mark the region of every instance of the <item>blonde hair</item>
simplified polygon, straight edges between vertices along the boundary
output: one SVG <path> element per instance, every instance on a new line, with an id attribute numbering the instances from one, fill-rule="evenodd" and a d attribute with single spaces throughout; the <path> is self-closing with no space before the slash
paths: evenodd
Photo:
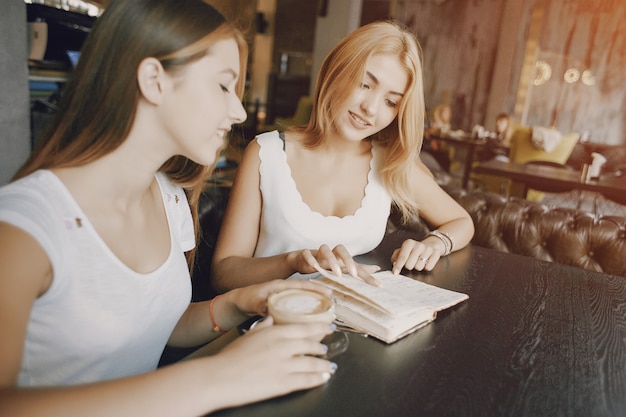
<path id="1" fill-rule="evenodd" d="M 236 89 L 241 98 L 244 89 L 248 49 L 246 41 L 240 31 L 226 21 L 223 15 L 202 0 L 113 0 L 95 24 L 84 45 L 76 70 L 64 90 L 58 112 L 50 127 L 30 157 L 15 175 L 14 180 L 40 169 L 80 166 L 95 160 L 115 150 L 126 140 L 135 118 L 137 106 L 141 95 L 136 78 L 137 67 L 145 58 L 152 57 L 159 59 L 165 70 L 173 73 L 202 58 L 217 41 L 227 38 L 235 39 L 239 48 L 241 77 Z M 214 166 L 202 166 L 182 156 L 173 156 L 159 169 L 164 172 L 177 184 L 184 187 L 189 200 L 197 230 L 197 205 L 204 184 Z M 194 255 L 193 250 L 187 257 L 191 264 Z"/>
<path id="2" fill-rule="evenodd" d="M 313 96 L 313 111 L 308 125 L 294 129 L 303 133 L 305 137 L 305 146 L 314 147 L 322 145 L 334 127 L 339 108 L 346 102 L 354 90 L 361 83 L 368 59 L 373 55 L 388 54 L 398 57 L 408 76 L 408 85 L 398 110 L 398 115 L 391 124 L 369 138 L 383 145 L 386 149 L 386 156 L 381 173 L 382 179 L 405 220 L 416 207 L 411 197 L 412 179 L 416 170 L 425 169 L 419 158 L 423 137 L 425 104 L 424 106 L 421 48 L 413 33 L 398 22 L 388 20 L 367 24 L 350 33 L 333 48 L 322 63 Z"/>

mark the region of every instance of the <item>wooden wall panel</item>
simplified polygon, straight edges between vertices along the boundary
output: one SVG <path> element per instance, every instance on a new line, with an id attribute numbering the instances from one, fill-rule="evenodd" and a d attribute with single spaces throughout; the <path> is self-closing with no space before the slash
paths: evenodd
<path id="1" fill-rule="evenodd" d="M 542 31 L 539 40 L 539 53 L 537 59 L 549 64 L 553 74 L 545 84 L 532 87 L 527 123 L 555 127 L 562 131 L 589 132 L 591 141 L 610 144 L 620 144 L 624 142 L 626 126 L 626 21 L 626 0 L 565 0 L 546 2 L 537 6 L 545 9 Z M 571 76 L 570 83 L 565 81 L 564 74 L 569 68 Z M 584 71 L 590 71 L 592 86 L 589 78 Z"/>
<path id="2" fill-rule="evenodd" d="M 494 67 L 503 8 L 503 3 L 499 0 L 476 0 L 472 1 L 458 0 L 437 1 L 433 0 L 401 0 L 396 3 L 395 16 L 414 30 L 422 46 L 424 55 L 424 71 L 425 95 L 427 110 L 431 110 L 440 103 L 449 103 L 452 108 L 452 124 L 454 129 L 461 128 L 469 131 L 474 124 L 485 124 L 484 118 Z"/>
<path id="3" fill-rule="evenodd" d="M 453 112 L 453 128 L 470 130 L 475 123 L 491 127 L 494 120 L 487 120 L 486 109 L 495 92 L 490 91 L 499 48 L 507 47 L 515 49 L 510 64 L 508 86 L 501 86 L 502 93 L 508 96 L 500 100 L 507 107 L 500 110 L 515 114 L 515 98 L 523 99 L 525 111 L 517 121 L 530 125 L 553 126 L 563 132 L 589 132 L 591 141 L 610 144 L 625 144 L 626 120 L 626 0 L 394 0 L 395 17 L 407 23 L 417 34 L 424 50 L 425 84 L 425 97 L 428 110 L 442 102 L 451 104 Z M 550 63 L 553 76 L 543 85 L 534 87 L 532 74 L 527 81 L 523 75 L 525 62 L 532 66 L 538 59 Z M 593 86 L 583 84 L 581 79 L 571 84 L 564 81 L 563 74 L 570 66 L 581 72 L 589 68 L 596 79 Z M 517 21 L 502 21 L 506 2 L 523 1 L 522 13 L 513 17 Z M 510 27 L 517 31 L 515 43 L 504 46 L 497 41 Z M 532 15 L 542 15 L 541 24 L 535 38 L 531 38 Z M 528 47 L 536 41 L 536 47 Z"/>

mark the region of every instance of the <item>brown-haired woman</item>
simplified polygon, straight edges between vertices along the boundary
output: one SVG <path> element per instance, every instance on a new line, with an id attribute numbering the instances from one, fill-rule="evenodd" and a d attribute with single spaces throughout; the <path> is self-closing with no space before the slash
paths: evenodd
<path id="1" fill-rule="evenodd" d="M 199 192 L 232 125 L 246 118 L 241 99 L 247 49 L 240 33 L 209 5 L 200 0 L 113 0 L 90 34 L 75 72 L 64 93 L 60 112 L 47 136 L 9 185 L 0 188 L 0 314 L 3 332 L 0 347 L 0 415 L 90 416 L 109 415 L 193 416 L 323 384 L 335 370 L 335 364 L 315 356 L 325 352 L 325 346 L 311 341 L 333 331 L 331 323 L 273 326 L 270 318 L 214 356 L 192 360 L 155 370 L 166 342 L 174 346 L 196 346 L 217 337 L 223 329 L 230 329 L 252 314 L 264 314 L 267 295 L 285 288 L 308 288 L 326 292 L 313 284 L 276 281 L 229 292 L 209 302 L 192 303 L 188 263 L 195 244 L 194 219 Z"/>

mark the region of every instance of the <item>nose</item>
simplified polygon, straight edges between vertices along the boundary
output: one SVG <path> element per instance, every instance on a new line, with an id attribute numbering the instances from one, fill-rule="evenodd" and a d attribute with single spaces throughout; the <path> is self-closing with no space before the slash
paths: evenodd
<path id="1" fill-rule="evenodd" d="M 361 102 L 361 109 L 368 115 L 372 115 L 376 114 L 379 105 L 379 101 L 378 97 L 374 94 L 365 94 Z"/>
<path id="2" fill-rule="evenodd" d="M 234 98 L 230 106 L 229 116 L 233 120 L 232 124 L 236 124 L 243 123 L 247 118 L 247 113 L 242 102 L 238 98 Z"/>

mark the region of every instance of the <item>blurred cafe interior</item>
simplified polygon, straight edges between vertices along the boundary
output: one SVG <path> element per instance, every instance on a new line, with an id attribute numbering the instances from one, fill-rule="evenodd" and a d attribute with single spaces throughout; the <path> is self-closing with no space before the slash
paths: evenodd
<path id="1" fill-rule="evenodd" d="M 300 415 L 289 410 L 292 404 L 305 415 L 334 415 L 310 410 L 327 406 L 344 413 L 344 399 L 354 394 L 351 407 L 372 408 L 355 415 L 417 415 L 454 415 L 448 408 L 472 406 L 481 415 L 618 415 L 624 411 L 624 389 L 626 266 L 626 0 L 207 0 L 245 32 L 250 48 L 244 103 L 249 118 L 235 128 L 199 203 L 200 238 L 193 272 L 193 302 L 216 296 L 209 283 L 212 255 L 241 151 L 257 133 L 305 123 L 311 112 L 311 96 L 318 68 L 329 49 L 347 34 L 366 23 L 391 17 L 412 28 L 422 46 L 426 116 L 421 158 L 442 188 L 471 214 L 476 230 L 471 245 L 441 261 L 431 274 L 414 273 L 415 278 L 468 293 L 471 301 L 428 327 L 408 342 L 388 349 L 356 334 L 328 390 L 313 390 L 311 396 L 292 396 L 261 404 L 259 409 L 222 415 Z M 0 17 L 0 131 L 0 185 L 6 184 L 26 159 L 56 111 L 60 97 L 88 33 L 110 0 L 4 0 Z M 429 227 L 416 216 L 409 225 L 396 223 L 392 213 L 386 238 L 397 232 L 426 235 Z M 375 412 L 373 406 L 402 408 L 406 404 L 405 413 Z M 165 360 L 178 360 L 185 353 L 175 351 L 164 354 Z M 448 411 L 438 414 L 428 407 L 435 403 Z"/>
<path id="2" fill-rule="evenodd" d="M 398 19 L 414 30 L 423 48 L 425 99 L 427 115 L 422 158 L 443 187 L 482 191 L 581 210 L 597 215 L 626 216 L 626 174 L 626 80 L 623 76 L 626 60 L 626 3 L 622 0 L 471 0 L 208 0 L 242 29 L 251 45 L 244 102 L 249 119 L 235 128 L 215 180 L 227 184 L 242 149 L 259 132 L 306 122 L 311 108 L 311 93 L 319 65 L 330 48 L 345 35 L 365 23 L 386 18 Z M 6 3 L 1 24 L 9 34 L 0 41 L 7 57 L 2 64 L 2 109 L 1 125 L 0 180 L 6 183 L 28 154 L 52 115 L 65 80 L 71 75 L 72 61 L 91 26 L 106 7 L 108 0 L 29 0 Z M 497 121 L 503 116 L 507 119 L 504 128 Z"/>

